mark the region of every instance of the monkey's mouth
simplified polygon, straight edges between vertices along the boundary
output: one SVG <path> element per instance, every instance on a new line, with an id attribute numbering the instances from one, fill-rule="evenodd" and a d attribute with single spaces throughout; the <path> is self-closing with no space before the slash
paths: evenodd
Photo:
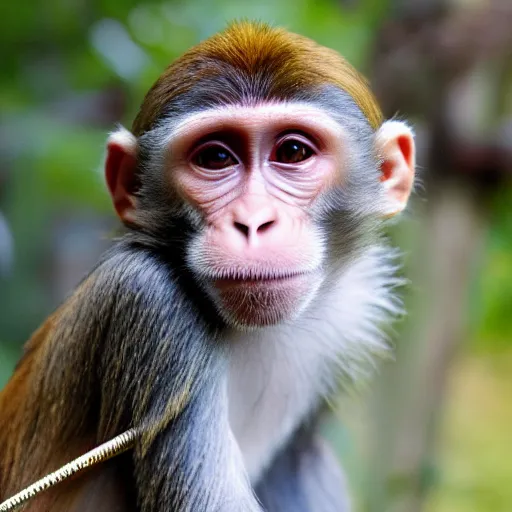
<path id="1" fill-rule="evenodd" d="M 235 274 L 215 278 L 211 281 L 214 289 L 213 295 L 219 311 L 226 321 L 232 325 L 244 328 L 273 325 L 287 319 L 294 318 L 307 304 L 314 293 L 319 281 L 317 272 L 311 271 L 300 272 L 278 272 L 254 274 L 249 275 Z"/>
<path id="2" fill-rule="evenodd" d="M 248 276 L 236 275 L 214 279 L 214 283 L 216 287 L 222 290 L 241 287 L 256 288 L 278 287 L 282 286 L 291 285 L 306 278 L 309 272 L 291 272 L 272 275 L 267 274 L 261 275 L 250 275 Z"/>

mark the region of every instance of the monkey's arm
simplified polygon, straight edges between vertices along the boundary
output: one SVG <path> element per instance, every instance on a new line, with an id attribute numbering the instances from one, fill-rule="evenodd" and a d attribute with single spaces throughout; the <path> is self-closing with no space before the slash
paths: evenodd
<path id="1" fill-rule="evenodd" d="M 260 510 L 247 479 L 241 458 L 228 426 L 225 381 L 227 359 L 213 329 L 191 304 L 172 269 L 152 251 L 128 244 L 120 244 L 104 260 L 59 310 L 38 341 L 16 372 L 14 379 L 21 380 L 15 396 L 4 396 L 0 403 L 0 416 L 9 409 L 9 436 L 0 436 L 0 443 L 12 457 L 0 453 L 0 468 L 8 468 L 7 479 L 0 493 L 5 498 L 90 448 L 132 427 L 142 428 L 143 433 L 134 450 L 129 470 L 133 476 L 119 475 L 123 483 L 113 485 L 131 497 L 133 482 L 140 512 L 187 511 L 251 512 Z M 83 512 L 84 504 L 96 499 L 97 486 L 85 475 L 73 480 L 73 497 L 69 492 L 70 487 L 58 485 L 40 499 L 52 502 L 51 510 L 63 510 L 63 503 L 70 503 L 66 511 Z M 90 471 L 102 480 L 110 477 L 100 465 Z M 41 502 L 37 499 L 29 505 L 41 511 Z"/>
<path id="2" fill-rule="evenodd" d="M 256 488 L 256 493 L 266 512 L 351 512 L 350 504 L 343 474 L 334 456 L 324 441 L 312 427 L 302 427 L 296 434 L 288 446 L 278 455 L 265 475 Z"/>
<path id="3" fill-rule="evenodd" d="M 149 450 L 145 454 L 142 446 L 136 453 L 136 466 L 138 477 L 138 488 L 143 490 L 141 506 L 142 512 L 170 510 L 184 512 L 255 512 L 261 510 L 254 496 L 247 478 L 239 450 L 230 430 L 227 420 L 227 402 L 220 385 L 205 381 L 206 386 L 199 393 L 153 442 Z"/>
<path id="4" fill-rule="evenodd" d="M 140 428 L 143 433 L 134 450 L 134 475 L 141 512 L 173 511 L 180 512 L 257 512 L 261 510 L 254 495 L 245 471 L 240 451 L 229 426 L 226 384 L 228 359 L 223 345 L 216 335 L 213 321 L 207 323 L 197 308 L 198 299 L 190 300 L 190 294 L 198 295 L 199 291 L 180 284 L 181 275 L 172 275 L 173 267 L 145 254 L 128 254 L 123 266 L 144 269 L 137 281 L 123 287 L 121 308 L 133 312 L 130 319 L 113 325 L 111 342 L 117 342 L 121 348 L 107 364 L 112 368 L 118 367 L 118 375 L 107 369 L 102 371 L 110 376 L 102 393 L 104 397 L 117 396 L 115 385 L 119 386 L 119 393 L 128 394 L 126 402 L 130 406 L 126 411 L 120 410 L 113 416 L 109 411 L 116 406 L 115 401 L 104 403 L 103 424 L 110 437 L 119 431 L 108 429 L 127 415 L 133 417 L 133 426 Z M 121 367 L 117 364 L 120 359 L 126 363 Z"/>

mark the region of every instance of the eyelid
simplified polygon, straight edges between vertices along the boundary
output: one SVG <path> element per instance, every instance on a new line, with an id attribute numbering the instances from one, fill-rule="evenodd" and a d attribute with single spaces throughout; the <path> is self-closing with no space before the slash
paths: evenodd
<path id="1" fill-rule="evenodd" d="M 284 142 L 288 140 L 296 140 L 302 143 L 310 148 L 315 154 L 319 152 L 317 140 L 314 137 L 299 130 L 292 130 L 280 134 L 276 139 L 275 145 L 276 147 L 280 145 Z"/>

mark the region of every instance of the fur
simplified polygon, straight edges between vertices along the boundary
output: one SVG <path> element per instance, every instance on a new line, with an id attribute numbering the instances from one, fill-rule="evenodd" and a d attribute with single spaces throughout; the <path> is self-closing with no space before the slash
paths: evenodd
<path id="1" fill-rule="evenodd" d="M 382 123 L 382 113 L 364 78 L 342 57 L 332 50 L 321 46 L 307 38 L 261 23 L 241 22 L 232 24 L 224 31 L 197 45 L 168 67 L 146 96 L 140 111 L 133 124 L 132 131 L 137 137 L 154 128 L 163 112 L 174 117 L 201 108 L 206 109 L 221 105 L 248 104 L 259 102 L 298 100 L 305 91 L 319 91 L 327 85 L 346 92 L 362 112 L 372 128 L 376 129 Z"/>
<path id="2" fill-rule="evenodd" d="M 71 296 L 32 337 L 11 381 L 0 395 L 0 500 L 101 442 L 136 425 L 145 432 L 134 449 L 105 468 L 100 466 L 68 488 L 56 488 L 33 501 L 28 509 L 85 512 L 96 489 L 105 492 L 103 504 L 116 505 L 121 512 L 205 511 L 234 512 L 267 512 L 339 512 L 348 510 L 346 492 L 340 471 L 317 438 L 315 422 L 324 397 L 340 385 L 360 380 L 372 369 L 376 357 L 386 351 L 386 338 L 380 327 L 401 312 L 395 289 L 402 282 L 396 276 L 395 253 L 382 244 L 380 234 L 384 201 L 375 146 L 383 116 L 363 78 L 340 56 L 302 37 L 263 25 L 243 22 L 198 45 L 169 67 L 146 96 L 131 133 L 122 128 L 110 135 L 109 143 L 137 160 L 137 213 L 126 234 L 105 256 Z M 324 275 L 320 289 L 301 315 L 281 325 L 247 332 L 226 325 L 214 304 L 203 292 L 205 278 L 189 260 L 206 224 L 200 212 L 181 198 L 168 179 L 166 161 L 169 136 L 183 120 L 208 109 L 275 104 L 309 104 L 328 112 L 340 128 L 340 138 L 347 148 L 343 185 L 335 186 L 311 206 L 310 216 L 317 232 Z"/>

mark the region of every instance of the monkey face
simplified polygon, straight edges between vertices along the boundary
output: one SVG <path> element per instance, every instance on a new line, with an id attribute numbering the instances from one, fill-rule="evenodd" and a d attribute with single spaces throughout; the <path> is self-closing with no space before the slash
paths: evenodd
<path id="1" fill-rule="evenodd" d="M 333 269 L 351 258 L 382 218 L 400 211 L 406 204 L 412 182 L 414 151 L 412 135 L 404 123 L 388 121 L 362 145 L 362 130 L 349 129 L 326 109 L 312 104 L 289 102 L 216 107 L 186 116 L 166 132 L 161 154 L 152 176 L 148 172 L 138 195 L 129 192 L 134 180 L 137 143 L 128 131 L 111 138 L 107 163 L 107 180 L 119 215 L 126 224 L 142 226 L 156 238 L 179 210 L 194 227 L 184 246 L 185 264 L 215 305 L 220 316 L 231 325 L 243 328 L 261 327 L 291 320 L 308 306 Z"/>
<path id="2" fill-rule="evenodd" d="M 321 111 L 312 107 L 292 108 L 282 105 L 261 105 L 253 107 L 232 107 L 193 115 L 178 126 L 169 148 L 167 166 L 169 179 L 182 198 L 202 215 L 204 224 L 192 241 L 188 253 L 188 264 L 213 300 L 221 316 L 232 325 L 247 327 L 266 326 L 295 317 L 311 301 L 322 281 L 325 248 L 320 230 L 311 217 L 315 205 L 324 190 L 340 179 L 342 146 L 334 123 Z"/>

